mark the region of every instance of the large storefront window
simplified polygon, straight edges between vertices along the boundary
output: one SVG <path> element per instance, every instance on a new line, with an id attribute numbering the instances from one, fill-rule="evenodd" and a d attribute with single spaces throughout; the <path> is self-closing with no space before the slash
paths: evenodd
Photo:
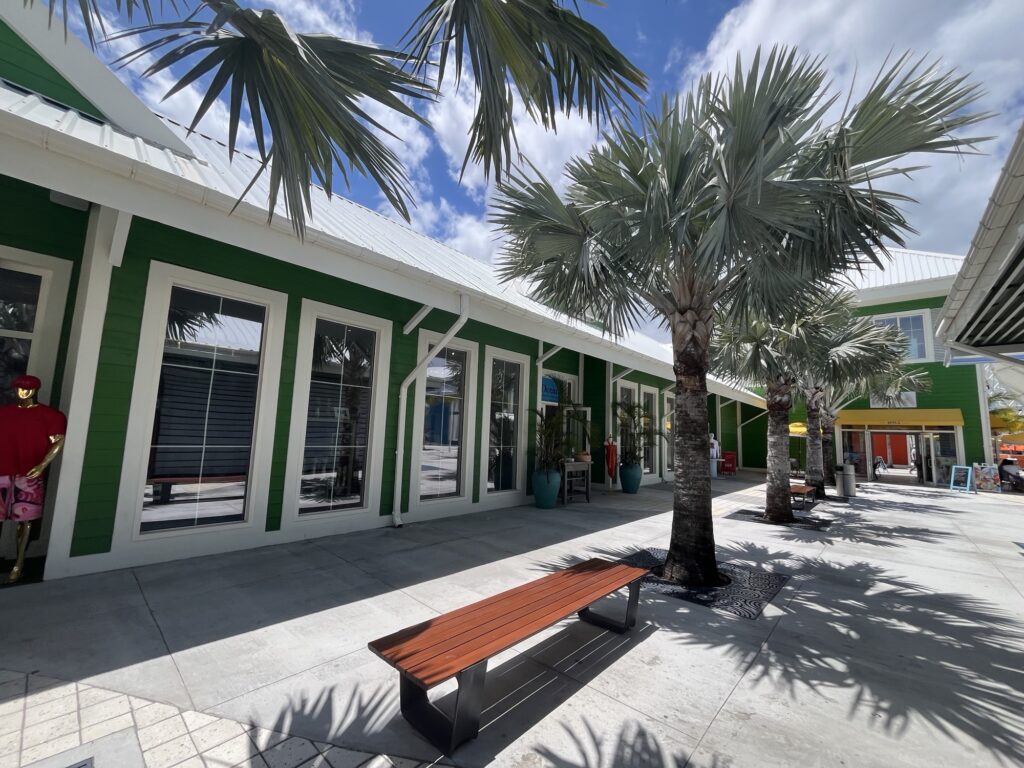
<path id="1" fill-rule="evenodd" d="M 191 527 L 244 520 L 260 374 L 261 355 L 266 308 L 256 304 L 174 286 L 171 293 L 153 430 L 151 439 L 141 526 L 142 532 Z"/>
<path id="2" fill-rule="evenodd" d="M 669 396 L 666 400 L 666 408 L 663 426 L 666 441 L 665 454 L 666 468 L 668 472 L 674 472 L 674 451 L 673 426 L 673 421 L 675 417 L 675 399 Z"/>
<path id="3" fill-rule="evenodd" d="M 436 349 L 426 371 L 421 462 L 419 477 L 420 499 L 429 499 L 461 495 L 464 456 L 462 449 L 465 425 L 463 417 L 466 389 L 467 352 L 450 348 Z"/>
<path id="4" fill-rule="evenodd" d="M 657 450 L 655 434 L 657 419 L 656 392 L 644 392 L 642 399 L 643 414 L 645 424 L 648 428 L 644 448 L 643 465 L 645 474 L 653 474 L 657 472 L 656 462 L 657 458 Z"/>
<path id="5" fill-rule="evenodd" d="M 517 489 L 519 454 L 518 436 L 521 419 L 520 393 L 521 389 L 522 367 L 519 363 L 496 359 L 491 362 L 491 381 L 489 409 L 489 441 L 487 475 L 487 492 L 513 490 Z"/>
<path id="6" fill-rule="evenodd" d="M 0 405 L 14 402 L 15 396 L 12 386 L 14 379 L 26 373 L 32 346 L 42 280 L 41 276 L 23 271 L 0 268 Z"/>
<path id="7" fill-rule="evenodd" d="M 633 447 L 633 440 L 632 433 L 624 424 L 620 423 L 619 437 L 620 441 L 620 461 Z M 635 390 L 629 387 L 619 386 L 619 402 L 626 406 L 633 405 L 636 401 L 636 394 Z"/>
<path id="8" fill-rule="evenodd" d="M 365 506 L 365 488 L 375 362 L 376 332 L 322 319 L 317 319 L 315 329 L 300 492 L 299 514 Z"/>

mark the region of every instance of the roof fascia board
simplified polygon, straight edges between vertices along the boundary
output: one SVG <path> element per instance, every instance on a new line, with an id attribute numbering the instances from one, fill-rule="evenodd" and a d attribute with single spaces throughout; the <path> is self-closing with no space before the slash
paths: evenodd
<path id="1" fill-rule="evenodd" d="M 267 227 L 265 210 L 245 202 L 229 215 L 235 201 L 230 196 L 56 131 L 0 112 L 0 154 L 10 160 L 3 172 L 13 177 L 274 258 L 372 287 L 395 295 L 416 296 L 418 301 L 458 314 L 460 292 L 473 296 L 471 318 L 498 327 L 509 328 L 510 315 L 522 317 L 524 327 L 520 332 L 662 378 L 675 378 L 671 364 L 633 351 L 608 339 L 514 307 L 488 294 L 481 293 L 310 228 L 304 246 L 298 249 L 289 223 L 280 217 Z M 709 382 L 709 391 L 734 397 L 757 407 L 765 407 L 762 398 L 717 382 Z"/>
<path id="2" fill-rule="evenodd" d="M 874 288 L 862 289 L 856 292 L 855 297 L 856 304 L 864 306 L 946 296 L 954 283 L 955 277 L 951 276 L 902 283 Z"/>
<path id="3" fill-rule="evenodd" d="M 0 3 L 0 17 L 40 56 L 113 123 L 130 134 L 141 137 L 189 157 L 195 156 L 192 150 L 151 112 L 133 92 L 72 33 L 65 40 L 63 21 L 55 18 L 54 25 L 50 27 L 48 6 L 38 0 L 30 6 L 18 0 Z"/>

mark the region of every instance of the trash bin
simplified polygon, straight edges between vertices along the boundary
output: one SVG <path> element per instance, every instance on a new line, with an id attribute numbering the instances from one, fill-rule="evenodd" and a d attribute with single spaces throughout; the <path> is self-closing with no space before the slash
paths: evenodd
<path id="1" fill-rule="evenodd" d="M 842 495 L 849 497 L 856 497 L 856 467 L 852 464 L 844 464 L 842 470 Z"/>

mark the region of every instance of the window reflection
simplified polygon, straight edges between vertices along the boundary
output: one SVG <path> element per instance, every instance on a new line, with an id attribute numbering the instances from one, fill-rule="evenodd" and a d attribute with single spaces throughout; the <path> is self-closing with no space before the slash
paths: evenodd
<path id="1" fill-rule="evenodd" d="M 42 279 L 39 275 L 0 267 L 0 405 L 12 403 L 17 399 L 12 388 L 14 380 L 27 372 Z"/>
<path id="2" fill-rule="evenodd" d="M 175 286 L 171 294 L 144 498 L 141 531 L 145 532 L 243 520 L 255 422 L 265 307 Z"/>
<path id="3" fill-rule="evenodd" d="M 494 358 L 491 367 L 491 383 L 489 413 L 489 441 L 487 479 L 487 492 L 516 489 L 518 477 L 518 426 L 520 422 L 520 396 L 521 364 Z"/>
<path id="4" fill-rule="evenodd" d="M 463 457 L 461 450 L 464 430 L 463 415 L 467 352 L 445 348 L 436 351 L 427 368 L 424 397 L 424 418 L 419 486 L 421 499 L 460 495 Z"/>
<path id="5" fill-rule="evenodd" d="M 376 334 L 372 331 L 321 319 L 316 322 L 300 494 L 299 514 L 365 506 L 365 481 L 371 412 Z"/>

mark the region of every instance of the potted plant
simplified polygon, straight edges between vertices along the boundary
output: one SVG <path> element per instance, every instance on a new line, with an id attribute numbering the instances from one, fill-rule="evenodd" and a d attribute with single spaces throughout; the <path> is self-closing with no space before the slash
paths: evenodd
<path id="1" fill-rule="evenodd" d="M 561 482 L 560 461 L 564 458 L 566 444 L 565 437 L 564 412 L 562 408 L 555 408 L 549 414 L 537 409 L 533 410 L 537 420 L 535 470 L 532 477 L 532 484 L 536 506 L 543 509 L 551 509 L 556 505 Z"/>
<path id="2" fill-rule="evenodd" d="M 620 447 L 620 477 L 623 492 L 634 494 L 638 492 L 643 474 L 643 459 L 646 446 L 653 444 L 655 438 L 660 432 L 655 426 L 653 417 L 641 404 L 629 402 L 620 402 L 615 404 L 616 415 L 620 426 L 620 433 L 624 438 Z"/>

